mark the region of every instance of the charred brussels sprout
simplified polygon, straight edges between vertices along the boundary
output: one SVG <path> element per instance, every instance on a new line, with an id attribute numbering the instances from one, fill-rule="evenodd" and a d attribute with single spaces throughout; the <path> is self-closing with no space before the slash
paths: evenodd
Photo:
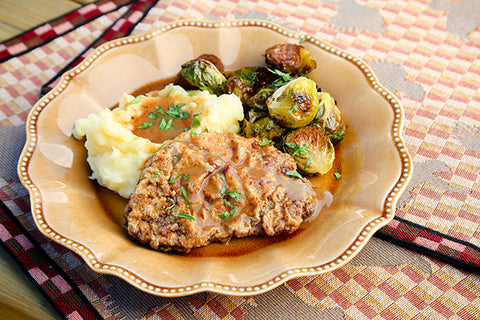
<path id="1" fill-rule="evenodd" d="M 315 119 L 318 110 L 319 102 L 316 85 L 314 81 L 305 77 L 300 77 L 291 81 L 285 85 L 277 89 L 267 101 L 267 105 L 270 116 L 276 119 L 280 125 L 290 128 L 299 128 L 305 126 Z"/>
<path id="2" fill-rule="evenodd" d="M 239 97 L 243 104 L 244 104 L 254 95 L 255 91 L 256 71 L 256 67 L 251 68 L 243 68 L 232 73 L 228 77 L 226 85 L 228 93 L 232 93 Z"/>
<path id="3" fill-rule="evenodd" d="M 319 106 L 316 117 L 314 122 L 319 124 L 326 132 L 330 139 L 334 145 L 343 139 L 344 132 L 344 128 L 341 124 L 341 112 L 338 107 L 334 99 L 329 93 L 325 92 L 319 92 Z"/>
<path id="4" fill-rule="evenodd" d="M 268 110 L 266 102 L 269 97 L 275 92 L 275 89 L 267 88 L 261 88 L 252 98 L 248 99 L 246 103 L 248 106 L 257 110 L 266 111 Z"/>
<path id="5" fill-rule="evenodd" d="M 218 95 L 225 93 L 224 85 L 226 81 L 225 77 L 211 61 L 203 58 L 196 58 L 198 59 L 191 60 L 182 65 L 180 73 L 176 80 L 176 84 L 181 84 L 183 80 L 187 81 L 193 87 L 203 90 L 208 90 L 210 93 Z"/>
<path id="6" fill-rule="evenodd" d="M 250 117 L 251 120 L 244 119 L 242 123 L 242 135 L 248 138 L 255 137 L 259 138 L 260 141 L 271 141 L 275 145 L 279 145 L 280 142 L 287 129 L 281 126 L 268 116 L 257 118 L 257 116 L 261 114 L 257 113 L 254 116 Z"/>
<path id="7" fill-rule="evenodd" d="M 304 172 L 310 174 L 325 174 L 332 168 L 335 157 L 335 150 L 332 144 L 323 129 L 316 125 L 312 125 L 297 129 L 290 132 L 285 136 L 283 144 L 284 150 L 288 153 L 293 156 L 299 169 Z"/>
<path id="8" fill-rule="evenodd" d="M 300 45 L 294 44 L 278 44 L 272 47 L 271 47 L 265 51 L 265 58 L 267 66 L 291 74 L 304 75 L 316 68 L 316 61 L 311 58 L 309 50 Z"/>

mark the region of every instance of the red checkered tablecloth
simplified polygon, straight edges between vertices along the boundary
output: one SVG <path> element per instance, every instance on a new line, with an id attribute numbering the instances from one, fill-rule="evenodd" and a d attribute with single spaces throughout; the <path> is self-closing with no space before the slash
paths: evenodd
<path id="1" fill-rule="evenodd" d="M 0 242 L 17 260 L 39 288 L 68 319 L 386 319 L 480 319 L 480 157 L 480 0 L 386 1 L 337 0 L 273 1 L 268 0 L 220 1 L 199 1 L 99 0 L 0 44 L 0 201 Z M 149 295 L 112 276 L 95 273 L 77 255 L 43 236 L 36 228 L 31 217 L 29 199 L 16 174 L 16 164 L 25 140 L 25 122 L 28 113 L 39 97 L 55 84 L 58 74 L 74 66 L 98 45 L 120 36 L 140 34 L 173 21 L 192 19 L 217 21 L 248 18 L 262 19 L 277 23 L 289 29 L 309 33 L 361 58 L 371 66 L 382 84 L 397 95 L 405 108 L 404 139 L 414 163 L 413 177 L 397 205 L 395 219 L 380 231 L 350 263 L 330 273 L 294 279 L 269 292 L 254 296 L 238 297 L 204 293 L 178 298 L 166 298 Z"/>

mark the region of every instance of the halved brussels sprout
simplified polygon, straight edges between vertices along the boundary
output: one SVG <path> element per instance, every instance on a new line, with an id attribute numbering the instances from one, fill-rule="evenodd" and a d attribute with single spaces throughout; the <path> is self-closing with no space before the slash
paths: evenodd
<path id="1" fill-rule="evenodd" d="M 267 88 L 262 88 L 252 97 L 245 102 L 248 106 L 257 110 L 266 111 L 268 110 L 266 102 L 269 97 L 275 92 L 275 89 Z"/>
<path id="2" fill-rule="evenodd" d="M 184 80 L 194 87 L 203 90 L 207 90 L 213 94 L 220 95 L 225 93 L 224 85 L 226 81 L 225 77 L 217 68 L 214 63 L 209 60 L 202 58 L 196 58 L 198 59 L 190 60 L 182 65 L 180 73 L 175 82 L 181 85 L 183 79 Z"/>
<path id="3" fill-rule="evenodd" d="M 265 52 L 265 57 L 267 66 L 288 73 L 300 75 L 306 74 L 316 68 L 316 61 L 311 56 L 309 50 L 300 45 L 294 44 L 278 44 L 269 48 Z"/>
<path id="4" fill-rule="evenodd" d="M 342 116 L 341 118 L 341 112 L 338 107 L 333 97 L 327 92 L 322 91 L 318 93 L 319 99 L 319 106 L 316 117 L 314 122 L 319 124 L 326 132 L 330 139 L 334 145 L 343 139 L 344 131 L 345 127 L 341 125 Z"/>
<path id="5" fill-rule="evenodd" d="M 278 146 L 281 140 L 287 129 L 283 127 L 276 123 L 273 119 L 268 116 L 264 116 L 266 117 L 257 118 L 251 121 L 244 119 L 242 123 L 242 135 L 248 138 L 255 137 L 259 138 L 260 142 L 268 143 L 272 142 L 274 146 Z"/>
<path id="6" fill-rule="evenodd" d="M 306 173 L 313 174 L 325 174 L 332 168 L 335 157 L 335 150 L 332 144 L 323 129 L 316 125 L 312 125 L 297 129 L 290 132 L 285 136 L 283 143 L 284 151 L 293 156 L 299 169 L 300 170 Z"/>
<path id="7" fill-rule="evenodd" d="M 290 128 L 299 128 L 307 125 L 313 120 L 314 120 L 318 110 L 319 100 L 316 85 L 314 81 L 305 77 L 299 77 L 289 82 L 285 85 L 277 89 L 267 101 L 267 105 L 270 115 L 278 121 L 280 125 Z"/>

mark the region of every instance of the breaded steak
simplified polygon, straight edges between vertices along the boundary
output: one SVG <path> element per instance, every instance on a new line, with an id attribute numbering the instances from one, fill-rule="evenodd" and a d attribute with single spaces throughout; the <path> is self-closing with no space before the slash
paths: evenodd
<path id="1" fill-rule="evenodd" d="M 256 138 L 248 139 L 232 133 L 203 133 L 181 141 L 170 142 L 147 160 L 140 180 L 125 209 L 124 213 L 129 235 L 136 240 L 160 251 L 178 251 L 187 252 L 194 248 L 204 246 L 215 241 L 225 241 L 231 237 L 243 237 L 253 235 L 275 235 L 296 230 L 304 219 L 314 214 L 316 206 L 315 194 L 309 182 L 300 178 L 292 177 L 291 173 L 297 168 L 293 158 L 270 145 L 261 146 Z"/>

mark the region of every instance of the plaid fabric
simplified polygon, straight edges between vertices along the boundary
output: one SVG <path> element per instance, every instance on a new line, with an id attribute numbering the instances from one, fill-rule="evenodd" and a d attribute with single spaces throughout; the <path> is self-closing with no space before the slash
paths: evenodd
<path id="1" fill-rule="evenodd" d="M 0 238 L 2 246 L 16 259 L 19 265 L 39 288 L 58 310 L 61 314 L 73 319 L 101 319 L 100 315 L 80 291 L 76 285 L 45 253 L 39 246 L 37 241 L 19 223 L 4 204 L 0 201 Z"/>
<path id="2" fill-rule="evenodd" d="M 114 11 L 123 6 L 136 1 L 118 0 L 111 1 L 107 0 L 99 0 L 94 3 L 90 3 L 68 13 L 63 16 L 38 26 L 0 44 L 0 62 L 7 60 L 25 53 L 39 46 L 43 45 L 56 38 L 63 35 L 80 26 L 107 13 Z"/>
<path id="3" fill-rule="evenodd" d="M 27 270 L 34 270 L 32 278 L 68 319 L 88 319 L 91 315 L 109 319 L 293 319 L 476 319 L 480 313 L 480 277 L 474 273 L 479 271 L 480 223 L 480 142 L 480 16 L 480 2 L 476 0 L 436 0 L 428 2 L 413 0 L 403 2 L 346 0 L 325 1 L 307 0 L 298 2 L 280 1 L 206 1 L 201 3 L 183 0 L 143 2 L 142 17 L 126 12 L 142 1 L 112 1 L 117 7 L 69 29 L 59 37 L 52 37 L 23 51 L 11 51 L 0 65 L 0 149 L 8 151 L 0 157 L 0 200 L 5 204 L 0 211 L 0 236 L 5 245 Z M 397 204 L 395 219 L 378 233 L 352 262 L 331 273 L 294 279 L 268 293 L 250 297 L 233 297 L 207 293 L 172 299 L 148 295 L 111 276 L 94 273 L 78 256 L 40 234 L 32 223 L 28 196 L 16 177 L 15 163 L 24 141 L 24 125 L 27 114 L 40 95 L 40 88 L 100 43 L 130 33 L 136 35 L 169 22 L 185 19 L 221 20 L 237 18 L 258 18 L 278 23 L 290 29 L 309 33 L 366 60 L 382 83 L 397 95 L 405 108 L 404 140 L 414 162 L 413 178 Z M 63 292 L 76 296 L 73 304 L 68 304 Z M 410 249 L 399 248 L 391 243 L 399 244 Z M 49 267 L 43 271 L 44 260 Z M 22 228 L 16 229 L 12 221 Z M 107 2 L 97 1 L 96 6 Z"/>

